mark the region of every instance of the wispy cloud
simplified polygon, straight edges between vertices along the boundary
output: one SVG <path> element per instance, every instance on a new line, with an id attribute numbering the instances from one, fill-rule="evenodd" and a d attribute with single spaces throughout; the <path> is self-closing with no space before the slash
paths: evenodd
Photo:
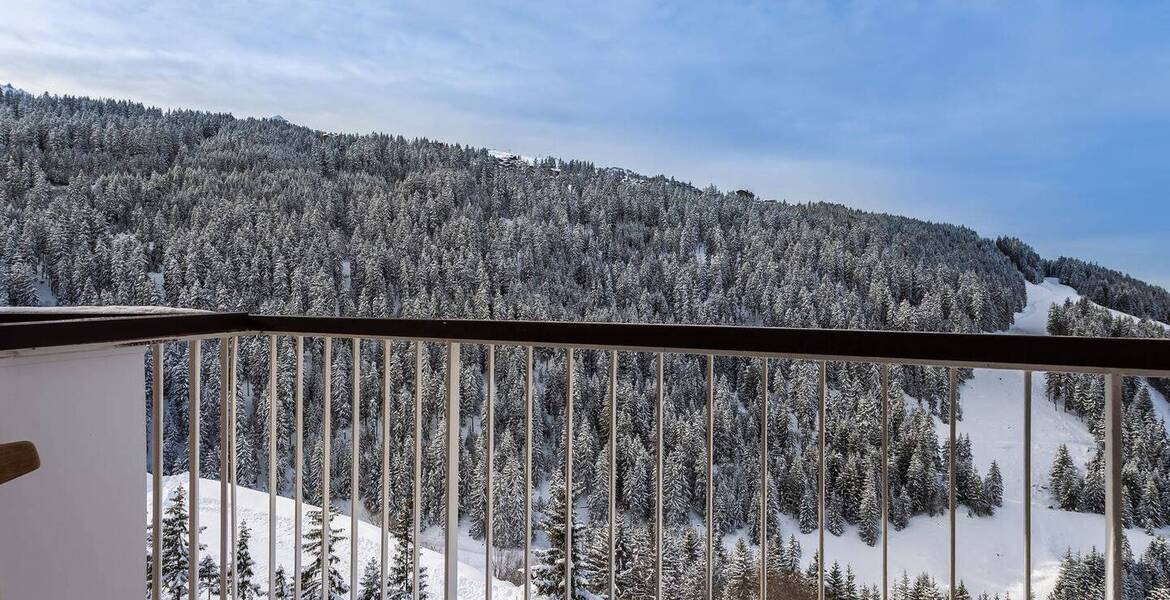
<path id="1" fill-rule="evenodd" d="M 131 98 L 167 107 L 190 106 L 253 115 L 279 114 L 316 127 L 352 131 L 380 130 L 597 161 L 727 187 L 749 187 L 771 198 L 830 201 L 970 224 L 986 234 L 1013 233 L 1027 236 L 1052 255 L 1094 248 L 1077 241 L 1096 236 L 1138 240 L 1130 253 L 1096 251 L 1116 266 L 1168 282 L 1155 264 L 1170 233 L 1169 171 L 1163 167 L 1170 139 L 1170 4 L 1119 4 L 850 2 L 846 3 L 766 2 L 673 3 L 648 0 L 527 4 L 500 2 L 175 2 L 50 0 L 33 4 L 0 0 L 0 77 L 31 90 Z"/>

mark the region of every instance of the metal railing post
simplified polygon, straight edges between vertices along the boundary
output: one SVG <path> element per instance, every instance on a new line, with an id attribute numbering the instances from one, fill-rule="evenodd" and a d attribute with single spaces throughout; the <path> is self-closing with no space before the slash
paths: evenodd
<path id="1" fill-rule="evenodd" d="M 304 350 L 304 337 L 296 336 L 296 364 L 294 368 L 296 381 L 293 398 L 292 417 L 296 422 L 296 447 L 292 461 L 292 507 L 296 515 L 292 521 L 292 598 L 301 599 L 301 517 L 304 492 Z"/>
<path id="2" fill-rule="evenodd" d="M 574 374 L 574 348 L 567 348 L 567 386 L 565 432 L 565 493 L 566 497 L 565 516 L 566 529 L 565 542 L 565 600 L 573 600 L 574 595 L 573 562 L 573 535 L 574 513 L 573 478 L 573 414 L 574 404 L 573 400 L 575 379 Z"/>
<path id="3" fill-rule="evenodd" d="M 420 544 L 422 511 L 421 503 L 422 471 L 422 455 L 421 448 L 422 432 L 423 354 L 424 350 L 423 341 L 415 342 L 415 365 L 413 414 L 414 438 L 412 504 L 411 534 L 412 538 L 411 548 L 413 577 L 412 582 L 412 600 L 419 600 L 420 595 L 419 584 L 421 577 Z"/>
<path id="4" fill-rule="evenodd" d="M 446 600 L 458 600 L 458 548 L 459 482 L 460 418 L 460 344 L 455 342 L 447 342 L 447 434 L 445 551 L 444 559 L 445 565 L 444 596 Z"/>
<path id="5" fill-rule="evenodd" d="M 161 600 L 162 567 L 161 562 L 163 497 L 162 499 L 162 473 L 163 463 L 162 456 L 164 411 L 163 407 L 162 344 L 152 344 L 150 348 L 151 352 L 151 417 L 152 520 L 152 574 L 151 597 L 155 600 Z"/>
<path id="6" fill-rule="evenodd" d="M 616 524 L 617 520 L 616 491 L 617 480 L 616 473 L 617 436 L 617 387 L 616 383 L 617 371 L 617 351 L 610 351 L 609 380 L 610 409 L 609 421 L 608 492 L 608 540 L 609 544 L 608 569 L 608 579 L 609 599 L 616 600 L 617 596 L 616 587 L 616 554 L 617 542 L 616 535 L 617 531 Z"/>
<path id="7" fill-rule="evenodd" d="M 949 438 L 948 465 L 949 544 L 949 597 L 954 600 L 956 596 L 956 523 L 957 502 L 956 485 L 956 452 L 957 448 L 956 431 L 956 413 L 958 378 L 958 370 L 952 366 L 949 370 L 949 381 L 948 392 L 949 396 L 948 407 Z"/>
<path id="8" fill-rule="evenodd" d="M 533 369 L 533 347 L 529 346 L 526 350 L 525 403 L 524 415 L 525 423 L 524 508 L 524 545 L 523 568 L 524 577 L 523 590 L 523 600 L 531 600 L 531 587 L 530 564 L 532 529 L 532 465 L 533 429 L 532 425 L 534 394 Z"/>
<path id="9" fill-rule="evenodd" d="M 321 476 L 322 498 L 321 506 L 322 514 L 322 567 L 321 578 L 322 600 L 330 600 L 329 573 L 330 569 L 329 552 L 331 545 L 331 437 L 332 388 L 331 384 L 332 376 L 332 338 L 326 337 L 324 341 L 323 369 L 324 373 L 324 384 L 322 420 L 322 457 Z"/>
<path id="10" fill-rule="evenodd" d="M 239 598 L 238 585 L 239 578 L 236 572 L 236 556 L 238 545 L 238 507 L 237 443 L 237 394 L 238 386 L 237 375 L 238 353 L 238 337 L 232 336 L 230 345 L 229 368 L 230 376 L 229 380 L 230 392 L 228 403 L 229 419 L 229 455 L 228 466 L 230 477 L 230 552 L 232 569 L 230 567 L 231 599 Z"/>
<path id="11" fill-rule="evenodd" d="M 221 337 L 220 342 L 220 369 L 219 373 L 220 393 L 220 419 L 219 423 L 220 475 L 220 588 L 221 597 L 226 597 L 230 590 L 228 579 L 231 553 L 230 555 L 229 472 L 229 462 L 231 453 L 229 445 L 230 415 L 229 397 L 230 389 L 230 343 L 228 337 Z"/>
<path id="12" fill-rule="evenodd" d="M 352 338 L 352 391 L 351 458 L 351 532 L 350 597 L 355 600 L 358 596 L 359 542 L 359 527 L 358 508 L 360 492 L 360 403 L 361 369 L 360 338 Z"/>
<path id="13" fill-rule="evenodd" d="M 294 410 L 295 430 L 294 472 L 294 570 L 293 577 L 294 599 L 300 600 L 302 591 L 301 577 L 302 569 L 303 473 L 304 418 L 303 409 L 303 384 L 304 338 L 296 335 L 295 342 L 295 368 Z"/>
<path id="14" fill-rule="evenodd" d="M 706 553 L 705 580 L 706 600 L 714 600 L 714 579 L 713 575 L 715 555 L 714 551 L 715 531 L 714 506 L 714 466 L 715 408 L 714 355 L 710 353 L 707 357 L 707 425 L 706 448 L 706 526 Z"/>
<path id="15" fill-rule="evenodd" d="M 664 467 L 665 462 L 664 449 L 664 374 L 663 353 L 658 353 L 656 362 L 657 370 L 657 390 L 655 412 L 656 434 L 656 496 L 655 565 L 656 599 L 663 600 L 663 542 L 665 525 L 663 499 Z"/>
<path id="16" fill-rule="evenodd" d="M 200 421 L 201 399 L 201 341 L 197 339 L 188 341 L 188 394 L 189 443 L 188 452 L 189 486 L 189 539 L 188 552 L 189 560 L 188 573 L 189 589 L 188 600 L 198 600 L 199 587 L 198 564 L 200 559 L 199 540 L 199 494 L 200 466 Z"/>
<path id="17" fill-rule="evenodd" d="M 881 510 L 882 528 L 881 532 L 882 540 L 882 600 L 888 600 L 889 595 L 888 576 L 889 532 L 889 496 L 890 492 L 889 477 L 889 386 L 890 368 L 889 364 L 882 364 L 881 369 L 880 398 L 881 408 L 881 469 L 882 489 L 881 493 L 882 501 Z"/>
<path id="18" fill-rule="evenodd" d="M 1121 600 L 1123 596 L 1123 547 L 1124 537 L 1122 471 L 1123 462 L 1122 439 L 1122 377 L 1117 373 L 1106 376 L 1105 397 L 1105 487 L 1106 495 L 1105 518 L 1106 532 L 1105 555 L 1105 600 Z"/>
<path id="19" fill-rule="evenodd" d="M 825 579 L 825 538 L 826 480 L 825 463 L 826 437 L 827 369 L 826 361 L 819 361 L 818 391 L 818 520 L 817 591 L 819 600 L 825 600 L 826 596 Z"/>
<path id="20" fill-rule="evenodd" d="M 1023 479 L 1024 495 L 1023 500 L 1024 540 L 1024 600 L 1032 600 L 1032 580 L 1031 563 L 1032 541 L 1031 531 L 1032 503 L 1031 497 L 1032 489 L 1032 448 L 1031 444 L 1032 428 L 1032 383 L 1033 375 L 1032 371 L 1025 371 L 1024 376 L 1024 450 Z"/>
<path id="21" fill-rule="evenodd" d="M 495 345 L 489 344 L 485 401 L 485 421 L 484 425 L 485 445 L 485 500 L 484 515 L 485 537 L 485 600 L 492 600 L 493 585 L 493 555 L 494 533 L 493 529 L 494 477 L 494 407 L 493 399 L 495 376 Z"/>
<path id="22" fill-rule="evenodd" d="M 390 371 L 392 345 L 389 340 L 383 340 L 383 351 L 382 372 L 383 380 L 381 422 L 382 452 L 380 502 L 381 527 L 379 544 L 380 552 L 380 571 L 379 600 L 386 600 L 387 594 L 388 554 L 388 532 L 390 515 L 388 511 L 390 442 L 390 408 L 392 395 Z M 397 534 L 404 535 L 404 531 Z"/>
<path id="23" fill-rule="evenodd" d="M 762 358 L 762 367 L 760 422 L 761 448 L 760 479 L 760 523 L 759 527 L 760 543 L 760 564 L 759 593 L 761 599 L 767 599 L 767 559 L 768 543 L 767 539 L 768 531 L 767 523 L 768 515 L 768 465 L 769 461 L 768 428 L 769 369 L 768 359 Z"/>
<path id="24" fill-rule="evenodd" d="M 270 600 L 275 600 L 276 546 L 276 506 L 277 502 L 276 435 L 277 413 L 279 403 L 278 396 L 277 363 L 277 350 L 278 338 L 272 334 L 269 338 L 269 385 L 267 422 L 268 452 L 267 460 L 269 503 L 268 526 L 269 531 L 268 550 L 268 595 Z"/>

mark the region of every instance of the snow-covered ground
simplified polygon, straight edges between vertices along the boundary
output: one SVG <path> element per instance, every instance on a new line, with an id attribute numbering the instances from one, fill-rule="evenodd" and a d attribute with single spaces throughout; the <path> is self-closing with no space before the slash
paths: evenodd
<path id="1" fill-rule="evenodd" d="M 267 590 L 268 540 L 268 494 L 239 486 L 237 493 L 237 515 L 240 523 L 246 523 L 251 530 L 250 552 L 255 561 L 256 582 Z M 459 598 L 483 598 L 485 585 L 483 544 L 469 538 L 464 527 L 461 535 L 459 555 Z M 201 526 L 205 527 L 200 535 L 200 542 L 206 545 L 203 554 L 212 556 L 218 563 L 220 554 L 220 486 L 217 480 L 201 479 L 199 493 L 199 517 Z M 294 547 L 295 504 L 292 498 L 277 497 L 277 566 L 283 566 L 290 577 L 293 571 Z M 443 554 L 430 549 L 431 542 L 441 538 L 441 531 L 424 531 L 424 542 L 420 553 L 422 565 L 426 570 L 426 582 L 432 597 L 442 594 L 444 566 Z M 360 522 L 358 530 L 359 548 L 359 579 L 367 561 L 379 557 L 380 527 L 367 522 Z M 349 580 L 351 525 L 349 516 L 334 517 L 331 529 L 347 539 L 334 547 L 340 560 L 337 568 L 345 580 Z M 505 581 L 493 580 L 493 598 L 512 600 L 522 597 L 521 588 Z M 188 475 L 184 473 L 163 478 L 164 499 L 168 499 L 177 486 L 188 487 Z M 146 486 L 147 516 L 149 520 L 152 497 L 151 484 L 148 476 Z M 303 508 L 303 531 L 307 531 L 309 511 L 317 507 L 304 503 Z M 391 561 L 395 552 L 395 544 L 392 537 L 388 543 Z M 309 559 L 306 554 L 303 564 L 308 564 Z"/>

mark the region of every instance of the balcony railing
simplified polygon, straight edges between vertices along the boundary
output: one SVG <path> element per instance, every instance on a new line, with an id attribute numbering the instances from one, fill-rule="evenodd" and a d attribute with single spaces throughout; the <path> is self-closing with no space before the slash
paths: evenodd
<path id="1" fill-rule="evenodd" d="M 882 398 L 888 398 L 890 365 L 949 367 L 948 461 L 949 497 L 949 590 L 956 590 L 956 401 L 959 368 L 1023 370 L 1026 382 L 1020 392 L 1023 429 L 1024 517 L 1018 542 L 1024 546 L 1024 598 L 1031 598 L 1031 383 L 1033 371 L 1100 374 L 1107 378 L 1104 427 L 1106 600 L 1121 600 L 1123 583 L 1122 436 L 1122 377 L 1127 376 L 1170 377 L 1170 340 L 789 329 L 753 327 L 552 322 L 386 319 L 274 316 L 235 313 L 101 316 L 59 313 L 0 316 L 0 351 L 97 344 L 149 344 L 152 349 L 151 380 L 153 423 L 150 440 L 153 480 L 153 595 L 161 595 L 158 552 L 161 547 L 163 410 L 163 345 L 188 343 L 189 406 L 197 406 L 201 392 L 201 339 L 219 339 L 221 413 L 219 442 L 226 451 L 220 469 L 220 510 L 220 589 L 237 598 L 227 570 L 237 540 L 235 414 L 237 348 L 239 337 L 267 336 L 270 387 L 277 385 L 277 341 L 281 336 L 295 339 L 295 503 L 294 598 L 301 598 L 301 533 L 304 451 L 303 391 L 305 337 L 324 339 L 323 465 L 329 465 L 331 356 L 334 340 L 350 340 L 356 354 L 362 339 L 385 344 L 382 393 L 388 398 L 390 343 L 414 341 L 414 482 L 421 476 L 422 343 L 442 343 L 446 351 L 445 558 L 444 599 L 456 600 L 458 575 L 459 447 L 459 371 L 461 346 L 484 345 L 487 365 L 484 432 L 486 439 L 486 564 L 492 564 L 493 408 L 496 347 L 520 347 L 526 351 L 525 479 L 523 574 L 531 573 L 533 348 L 555 348 L 566 354 L 565 455 L 572 458 L 574 351 L 585 349 L 609 352 L 608 391 L 616 399 L 618 352 L 651 353 L 656 356 L 656 423 L 662 423 L 665 353 L 706 356 L 706 598 L 713 598 L 714 512 L 714 363 L 716 356 L 737 356 L 762 361 L 763 390 L 767 390 L 769 358 L 818 362 L 818 473 L 824 474 L 827 362 L 860 362 L 881 364 Z M 191 467 L 189 489 L 189 599 L 197 600 L 200 547 L 198 514 L 199 472 Z M 267 414 L 269 521 L 269 559 L 276 555 L 277 402 Z M 663 491 L 663 433 L 657 426 L 655 537 L 657 597 L 662 597 Z M 609 452 L 609 597 L 615 592 L 616 452 Z M 825 599 L 825 477 L 819 476 L 817 596 Z M 889 597 L 889 497 L 881 495 L 882 598 Z M 766 573 L 768 477 L 760 478 L 761 573 Z M 189 465 L 199 465 L 199 410 L 189 410 Z M 882 402 L 882 489 L 888 489 L 888 402 Z M 353 361 L 353 429 L 360 417 L 361 361 Z M 389 450 L 383 443 L 381 476 L 382 522 L 386 523 Z M 767 410 L 761 411 L 761 465 L 768 464 Z M 352 486 L 359 486 L 359 440 L 356 435 L 352 446 Z M 381 581 L 386 581 L 387 527 L 381 527 Z M 321 470 L 323 506 L 330 506 L 329 468 Z M 358 531 L 358 492 L 351 493 L 352 532 Z M 563 461 L 568 490 L 573 490 L 573 460 Z M 276 560 L 268 560 L 268 593 L 274 590 Z M 382 435 L 388 436 L 389 402 L 382 402 Z M 420 568 L 418 544 L 414 544 L 412 563 L 417 582 Z M 419 539 L 421 516 L 415 509 L 412 524 L 415 541 Z M 572 529 L 565 531 L 565 553 L 572 558 Z M 768 598 L 768 577 L 759 577 L 760 598 Z M 358 582 L 358 560 L 350 560 L 350 582 Z M 485 569 L 487 600 L 491 600 L 492 569 Z M 618 402 L 610 402 L 608 420 L 616 425 Z M 323 518 L 323 547 L 329 547 L 329 522 Z M 420 506 L 421 485 L 413 485 L 414 506 Z M 609 426 L 610 448 L 616 447 L 616 426 Z M 567 502 L 565 520 L 572 523 L 574 505 Z M 533 594 L 525 574 L 524 600 Z M 351 537 L 353 557 L 358 551 L 356 533 Z M 572 600 L 571 586 L 566 586 L 566 600 Z"/>

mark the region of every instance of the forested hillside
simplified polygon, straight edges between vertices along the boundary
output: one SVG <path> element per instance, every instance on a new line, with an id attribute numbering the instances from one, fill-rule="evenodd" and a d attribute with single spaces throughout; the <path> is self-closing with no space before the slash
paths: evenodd
<path id="1" fill-rule="evenodd" d="M 760 200 L 578 161 L 498 159 L 484 149 L 388 135 L 332 135 L 276 120 L 241 119 L 198 111 L 163 111 L 128 102 L 7 93 L 0 98 L 0 304 L 161 304 L 193 308 L 300 314 L 747 324 L 779 326 L 973 332 L 1005 330 L 1024 303 L 1023 244 L 997 244 L 965 228 L 821 204 L 792 204 Z M 699 357 L 669 357 L 664 424 L 654 423 L 654 357 L 620 355 L 618 449 L 608 448 L 607 355 L 581 351 L 577 365 L 574 499 L 585 508 L 582 585 L 591 590 L 589 541 L 605 534 L 608 452 L 618 452 L 619 499 L 631 560 L 645 560 L 653 502 L 656 427 L 664 427 L 670 588 L 682 598 L 698 590 L 684 582 L 704 558 L 692 552 L 705 495 L 705 372 Z M 828 530 L 838 536 L 850 525 L 872 546 L 880 534 L 878 369 L 871 365 L 831 365 L 827 432 Z M 946 505 L 944 458 L 932 416 L 946 414 L 946 372 L 940 369 L 904 367 L 893 370 L 891 526 L 902 528 L 914 514 L 940 514 Z M 716 527 L 757 539 L 761 362 L 729 358 L 716 361 Z M 816 365 L 774 360 L 768 397 L 770 515 L 791 515 L 803 529 L 816 527 Z M 362 428 L 352 431 L 349 343 L 333 345 L 332 494 L 349 497 L 349 447 L 355 436 L 362 444 L 361 498 L 373 515 L 380 499 L 380 346 L 363 344 Z M 521 546 L 523 363 L 518 349 L 501 349 L 497 361 L 497 542 L 502 549 Z M 563 460 L 564 352 L 538 351 L 535 449 L 541 507 L 566 500 L 556 477 Z M 241 339 L 239 441 L 241 483 L 264 488 L 264 422 L 267 412 L 265 339 Z M 485 351 L 465 348 L 461 380 L 465 429 L 461 503 L 474 535 L 482 535 L 482 403 Z M 424 524 L 442 522 L 442 348 L 426 346 L 424 354 Z M 391 498 L 399 506 L 411 490 L 413 358 L 403 343 L 391 359 Z M 308 339 L 306 380 L 307 499 L 319 500 L 322 388 L 321 341 Z M 205 342 L 202 473 L 214 477 L 218 467 L 218 367 L 215 342 Z M 280 345 L 279 411 L 282 495 L 291 493 L 293 353 L 290 340 Z M 998 503 L 994 473 L 979 474 L 969 457 L 980 450 L 965 442 L 960 449 L 959 499 L 979 515 L 991 514 Z M 186 431 L 186 353 L 181 345 L 167 347 L 167 430 Z M 770 528 L 790 576 L 801 582 L 804 559 L 776 521 Z M 177 435 L 166 444 L 169 472 L 187 470 L 185 440 Z M 717 584 L 734 590 L 737 547 Z"/>
<path id="2" fill-rule="evenodd" d="M 1046 261 L 1045 270 L 1049 277 L 1057 277 L 1097 304 L 1139 317 L 1154 319 L 1165 323 L 1170 322 L 1170 292 L 1160 287 L 1143 282 L 1120 272 L 1074 258 L 1062 257 L 1053 261 Z"/>

